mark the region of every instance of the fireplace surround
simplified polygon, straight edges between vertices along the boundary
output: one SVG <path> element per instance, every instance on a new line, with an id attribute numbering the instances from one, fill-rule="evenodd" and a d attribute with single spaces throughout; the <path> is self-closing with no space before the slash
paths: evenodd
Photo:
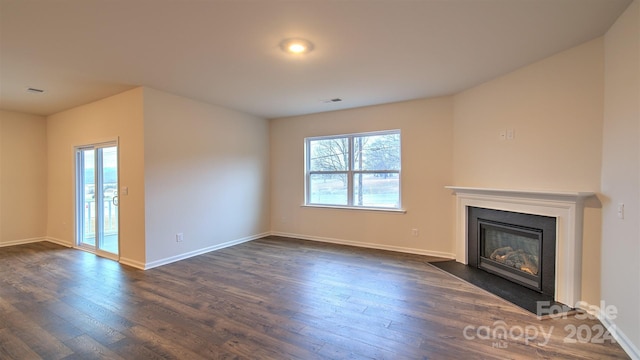
<path id="1" fill-rule="evenodd" d="M 582 237 L 584 200 L 596 194 L 589 192 L 572 192 L 513 190 L 447 186 L 456 196 L 456 261 L 463 264 L 469 264 L 470 250 L 468 246 L 469 228 L 469 208 L 473 207 L 556 218 L 555 231 L 556 238 L 555 247 L 554 300 L 573 307 L 581 298 Z"/>

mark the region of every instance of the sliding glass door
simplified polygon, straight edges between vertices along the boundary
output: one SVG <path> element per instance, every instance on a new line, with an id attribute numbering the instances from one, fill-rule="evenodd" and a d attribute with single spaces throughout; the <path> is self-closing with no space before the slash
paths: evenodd
<path id="1" fill-rule="evenodd" d="M 118 215 L 118 147 L 116 142 L 109 142 L 84 146 L 76 148 L 76 245 L 81 248 L 106 257 L 117 259 L 119 252 Z"/>

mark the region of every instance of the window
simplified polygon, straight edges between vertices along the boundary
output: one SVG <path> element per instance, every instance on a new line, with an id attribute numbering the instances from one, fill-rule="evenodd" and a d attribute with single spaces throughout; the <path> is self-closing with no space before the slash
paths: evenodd
<path id="1" fill-rule="evenodd" d="M 400 187 L 401 151 L 400 130 L 382 132 L 309 138 L 305 139 L 306 161 L 306 205 L 321 205 L 355 207 L 400 209 Z"/>

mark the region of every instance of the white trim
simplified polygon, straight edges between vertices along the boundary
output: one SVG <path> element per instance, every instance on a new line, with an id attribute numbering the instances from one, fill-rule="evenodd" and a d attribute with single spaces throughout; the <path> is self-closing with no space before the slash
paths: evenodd
<path id="1" fill-rule="evenodd" d="M 44 240 L 52 243 L 71 248 L 73 247 L 72 243 L 59 239 L 51 237 L 46 237 Z"/>
<path id="2" fill-rule="evenodd" d="M 11 246 L 20 245 L 38 242 L 45 241 L 47 240 L 46 237 L 39 237 L 35 238 L 30 238 L 14 240 L 9 241 L 5 242 L 0 242 L 0 247 L 6 247 Z"/>
<path id="3" fill-rule="evenodd" d="M 133 267 L 141 270 L 145 270 L 145 263 L 123 257 L 120 257 L 117 261 L 121 264 Z"/>
<path id="4" fill-rule="evenodd" d="M 360 174 L 369 173 L 373 174 L 378 173 L 398 174 L 398 205 L 394 209 L 405 212 L 402 207 L 402 152 L 401 148 L 399 150 L 400 166 L 399 170 L 381 170 L 377 171 L 373 170 L 354 170 L 355 166 L 354 141 L 355 138 L 369 136 L 398 135 L 401 147 L 402 141 L 402 129 L 390 129 L 386 130 L 357 133 L 341 134 L 322 136 L 304 137 L 304 206 L 333 207 L 360 209 L 371 209 L 371 207 L 367 208 L 354 205 L 354 191 L 353 176 L 358 173 Z M 348 160 L 347 169 L 329 171 L 311 170 L 310 151 L 311 141 L 334 140 L 336 139 L 347 139 L 348 143 Z M 347 178 L 347 205 L 340 205 L 317 203 L 311 203 L 311 186 L 310 179 L 313 174 L 344 174 Z"/>
<path id="5" fill-rule="evenodd" d="M 573 201 L 580 198 L 587 198 L 595 195 L 595 192 L 577 192 L 563 191 L 541 190 L 525 190 L 505 189 L 485 188 L 469 187 L 445 186 L 445 188 L 452 190 L 456 193 L 470 194 L 487 195 L 528 198 L 539 199 Z"/>
<path id="6" fill-rule="evenodd" d="M 599 307 L 592 306 L 583 301 L 584 307 L 580 306 L 579 308 L 596 317 L 608 331 L 615 340 L 629 356 L 632 359 L 640 359 L 640 351 L 632 341 L 618 328 L 613 320 L 606 316 L 605 310 Z M 597 311 L 593 311 L 593 309 L 597 309 Z"/>
<path id="7" fill-rule="evenodd" d="M 459 187 L 447 186 L 455 193 L 457 201 L 456 210 L 456 260 L 464 264 L 468 264 L 467 241 L 468 207 L 476 207 L 553 217 L 557 218 L 556 239 L 556 268 L 555 301 L 566 304 L 575 304 L 581 299 L 582 271 L 582 247 L 583 213 L 584 199 L 595 194 L 591 192 L 569 192 L 512 190 Z"/>
<path id="8" fill-rule="evenodd" d="M 616 326 L 614 322 L 605 317 L 600 311 L 597 316 L 601 323 L 606 327 L 609 332 L 620 345 L 625 352 L 629 355 L 631 359 L 640 359 L 640 351 L 630 339 Z"/>
<path id="9" fill-rule="evenodd" d="M 269 231 L 264 233 L 250 236 L 234 240 L 185 253 L 149 262 L 144 264 L 143 270 L 146 270 L 175 262 L 206 253 L 224 248 L 259 239 L 270 235 Z M 140 268 L 139 263 L 125 258 L 126 263 L 122 261 L 122 257 L 120 261 L 128 265 Z"/>
<path id="10" fill-rule="evenodd" d="M 367 243 L 348 240 L 314 236 L 299 234 L 280 232 L 271 232 L 271 235 L 292 238 L 322 242 L 366 248 L 390 251 L 413 254 L 431 256 L 451 259 L 455 259 L 455 254 L 453 253 L 444 252 L 410 248 L 372 243 Z"/>
<path id="11" fill-rule="evenodd" d="M 36 238 L 31 238 L 15 240 L 0 243 L 0 247 L 12 246 L 40 242 L 44 241 L 49 242 L 66 247 L 70 248 L 73 246 L 66 241 L 51 237 L 38 237 Z"/>
<path id="12" fill-rule="evenodd" d="M 300 207 L 317 208 L 331 209 L 348 210 L 365 211 L 386 212 L 404 214 L 407 212 L 406 209 L 398 208 L 392 208 L 372 207 L 350 206 L 331 205 L 311 204 L 304 204 Z"/>

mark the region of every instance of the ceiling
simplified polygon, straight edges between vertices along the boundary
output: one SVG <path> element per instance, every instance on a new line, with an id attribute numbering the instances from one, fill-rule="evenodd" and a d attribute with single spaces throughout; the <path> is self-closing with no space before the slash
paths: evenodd
<path id="1" fill-rule="evenodd" d="M 0 0 L 0 109 L 47 115 L 106 97 L 139 86 L 146 86 L 267 118 L 297 115 L 413 99 L 453 94 L 602 35 L 629 4 L 631 0 L 494 0 L 354 1 L 306 0 L 293 1 L 261 0 L 251 1 L 159 0 Z M 279 42 L 289 37 L 304 37 L 316 46 L 311 53 L 301 56 L 287 55 L 279 49 Z M 46 90 L 41 95 L 25 91 L 30 87 Z M 342 98 L 340 102 L 323 102 L 334 98 Z"/>

